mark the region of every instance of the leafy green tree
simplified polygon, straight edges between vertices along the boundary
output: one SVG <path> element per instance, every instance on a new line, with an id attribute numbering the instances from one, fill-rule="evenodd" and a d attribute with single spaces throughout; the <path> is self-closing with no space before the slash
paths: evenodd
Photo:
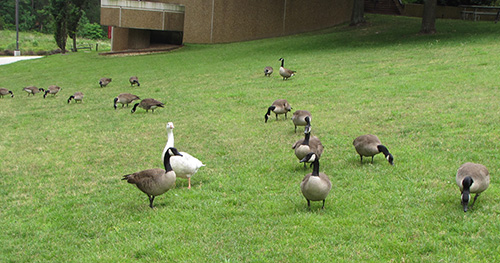
<path id="1" fill-rule="evenodd" d="M 61 50 L 64 55 L 66 51 L 67 34 L 68 35 L 67 29 L 67 25 L 68 9 L 69 1 L 63 0 L 50 0 L 50 10 L 55 22 L 54 27 L 55 25 L 54 32 L 54 37 L 58 46 Z"/>
<path id="2" fill-rule="evenodd" d="M 79 23 L 80 20 L 84 12 L 82 9 L 83 5 L 85 4 L 85 0 L 71 0 L 73 1 L 69 1 L 68 9 L 67 28 L 69 37 L 73 40 L 73 51 L 76 52 L 77 50 L 77 46 L 76 42 Z"/>

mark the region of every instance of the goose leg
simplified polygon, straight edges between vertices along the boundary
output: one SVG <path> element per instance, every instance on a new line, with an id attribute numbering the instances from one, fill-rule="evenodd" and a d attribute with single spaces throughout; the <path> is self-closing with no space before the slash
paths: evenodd
<path id="1" fill-rule="evenodd" d="M 285 112 L 285 121 L 287 118 L 287 112 Z"/>
<path id="2" fill-rule="evenodd" d="M 148 197 L 150 202 L 150 206 L 149 204 L 150 208 L 153 208 L 153 203 L 155 196 L 151 196 L 153 195 L 149 196 L 148 194 Z"/>
<path id="3" fill-rule="evenodd" d="M 363 156 L 361 154 L 360 157 L 360 161 L 362 165 L 363 160 Z"/>
<path id="4" fill-rule="evenodd" d="M 188 178 L 188 189 L 191 189 L 191 178 Z"/>
<path id="5" fill-rule="evenodd" d="M 295 124 L 295 134 L 296 132 L 297 126 Z"/>
<path id="6" fill-rule="evenodd" d="M 324 209 L 325 203 L 325 199 L 323 199 L 323 202 L 322 209 Z"/>
<path id="7" fill-rule="evenodd" d="M 371 164 L 372 163 L 373 165 L 373 162 L 374 156 L 372 156 Z"/>
<path id="8" fill-rule="evenodd" d="M 308 207 L 310 210 L 310 200 L 306 199 L 307 201 Z"/>
<path id="9" fill-rule="evenodd" d="M 477 193 L 474 198 L 473 202 L 470 206 L 470 209 L 472 209 L 474 204 L 476 200 L 480 194 L 478 193 Z"/>
<path id="10" fill-rule="evenodd" d="M 275 113 L 276 117 L 276 122 L 278 119 L 278 115 L 279 114 Z"/>

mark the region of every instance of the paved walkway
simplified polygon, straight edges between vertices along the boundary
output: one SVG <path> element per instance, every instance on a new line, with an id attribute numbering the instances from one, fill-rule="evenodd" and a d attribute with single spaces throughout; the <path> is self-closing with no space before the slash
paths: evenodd
<path id="1" fill-rule="evenodd" d="M 0 57 L 0 65 L 3 65 L 13 63 L 21 60 L 25 60 L 41 58 L 43 56 L 7 56 L 3 57 L 4 56 Z"/>

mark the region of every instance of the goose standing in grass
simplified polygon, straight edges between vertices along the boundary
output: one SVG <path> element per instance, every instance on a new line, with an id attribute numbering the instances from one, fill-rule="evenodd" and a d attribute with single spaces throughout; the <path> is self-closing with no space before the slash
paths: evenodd
<path id="1" fill-rule="evenodd" d="M 311 113 L 309 111 L 305 110 L 298 110 L 294 112 L 292 118 L 291 118 L 293 123 L 294 123 L 295 128 L 295 132 L 296 132 L 297 126 L 306 126 L 306 125 L 310 126 L 310 123 L 312 119 Z"/>
<path id="2" fill-rule="evenodd" d="M 276 116 L 276 120 L 278 120 L 278 116 L 279 114 L 283 114 L 285 115 L 285 119 L 287 119 L 287 114 L 292 108 L 291 106 L 286 99 L 278 99 L 277 101 L 276 99 L 268 109 L 267 113 L 265 115 L 265 123 L 267 123 L 269 117 L 272 110 L 274 112 Z"/>
<path id="3" fill-rule="evenodd" d="M 279 74 L 283 77 L 283 80 L 287 80 L 290 77 L 295 75 L 296 71 L 291 70 L 286 68 L 284 68 L 284 60 L 285 59 L 281 58 L 278 60 L 281 61 L 281 66 L 279 70 Z"/>
<path id="4" fill-rule="evenodd" d="M 5 95 L 10 94 L 11 94 L 11 97 L 14 97 L 13 92 L 5 88 L 0 88 L 0 96 L 2 99 Z"/>
<path id="5" fill-rule="evenodd" d="M 47 90 L 46 89 L 43 97 L 46 98 L 47 94 L 52 94 L 54 96 L 62 89 L 58 86 L 56 85 L 53 85 L 49 86 Z"/>
<path id="6" fill-rule="evenodd" d="M 120 93 L 114 100 L 114 109 L 118 108 L 117 107 L 117 103 L 121 103 L 123 109 L 124 105 L 127 105 L 128 108 L 128 104 L 133 102 L 133 101 L 141 99 L 137 96 L 129 93 Z"/>
<path id="7" fill-rule="evenodd" d="M 271 76 L 271 75 L 273 72 L 273 68 L 269 66 L 266 66 L 264 70 L 265 76 Z"/>
<path id="8" fill-rule="evenodd" d="M 307 201 L 308 207 L 310 210 L 310 201 L 323 201 L 322 208 L 323 210 L 325 205 L 325 200 L 329 193 L 332 187 L 331 182 L 328 176 L 324 173 L 319 173 L 319 158 L 316 154 L 311 152 L 304 157 L 300 162 L 312 162 L 313 167 L 313 171 L 305 176 L 302 181 L 300 185 L 301 190 L 303 194 Z"/>
<path id="9" fill-rule="evenodd" d="M 304 134 L 305 132 L 305 138 L 299 140 L 293 145 L 292 149 L 294 149 L 296 157 L 303 162 L 302 160 L 311 152 L 315 153 L 318 159 L 320 158 L 323 152 L 324 148 L 321 142 L 317 137 L 313 136 L 310 135 L 311 127 L 306 125 L 305 129 Z M 306 162 L 304 162 L 304 168 L 306 168 Z"/>
<path id="10" fill-rule="evenodd" d="M 129 78 L 129 83 L 130 81 L 131 86 L 137 85 L 139 88 L 140 84 L 138 80 L 138 77 L 137 76 L 133 76 Z"/>
<path id="11" fill-rule="evenodd" d="M 134 113 L 136 110 L 137 106 L 138 106 L 144 109 L 148 112 L 149 109 L 151 109 L 153 113 L 155 108 L 159 107 L 163 108 L 165 104 L 152 98 L 146 98 L 148 99 L 143 99 L 140 103 L 136 103 L 131 111 L 131 113 Z"/>
<path id="12" fill-rule="evenodd" d="M 99 80 L 99 84 L 101 88 L 104 87 L 105 87 L 113 80 L 110 78 L 102 78 Z"/>
<path id="13" fill-rule="evenodd" d="M 465 212 L 467 212 L 471 193 L 476 193 L 475 197 L 470 207 L 471 210 L 475 202 L 479 195 L 488 188 L 490 181 L 489 171 L 487 169 L 484 165 L 475 163 L 467 162 L 460 167 L 457 172 L 456 177 L 456 182 L 460 189 L 461 193 L 461 203 Z"/>
<path id="14" fill-rule="evenodd" d="M 74 99 L 75 103 L 82 102 L 83 100 L 84 94 L 81 92 L 76 92 L 68 98 L 67 102 L 70 103 L 71 100 Z"/>
<path id="15" fill-rule="evenodd" d="M 177 177 L 186 178 L 188 179 L 188 189 L 192 188 L 191 187 L 191 177 L 197 172 L 199 168 L 205 166 L 201 161 L 189 154 L 185 152 L 181 152 L 182 156 L 173 156 L 170 161 L 173 169 L 176 173 Z M 174 137 L 173 132 L 174 126 L 172 122 L 168 122 L 166 126 L 168 139 L 162 155 L 162 160 L 166 152 L 169 148 L 174 147 Z"/>
<path id="16" fill-rule="evenodd" d="M 131 184 L 135 184 L 138 188 L 148 196 L 150 204 L 149 206 L 153 209 L 153 202 L 156 196 L 163 194 L 169 190 L 174 187 L 176 179 L 176 175 L 171 166 L 170 161 L 171 156 L 181 156 L 181 155 L 176 148 L 170 148 L 166 151 L 167 153 L 163 159 L 165 169 L 157 168 L 144 170 L 136 173 L 128 174 L 123 176 L 122 180 L 127 180 L 127 182 Z"/>
<path id="17" fill-rule="evenodd" d="M 27 92 L 29 97 L 30 94 L 34 96 L 34 95 L 39 92 L 43 92 L 46 91 L 42 88 L 38 88 L 34 86 L 30 86 L 23 88 L 23 91 Z"/>
<path id="18" fill-rule="evenodd" d="M 377 136 L 369 134 L 363 135 L 356 138 L 353 142 L 355 148 L 361 159 L 361 164 L 363 161 L 363 156 L 372 157 L 371 163 L 373 164 L 373 159 L 376 154 L 383 153 L 388 162 L 392 165 L 394 165 L 393 162 L 394 158 L 389 152 L 386 146 L 382 145 L 381 142 Z"/>

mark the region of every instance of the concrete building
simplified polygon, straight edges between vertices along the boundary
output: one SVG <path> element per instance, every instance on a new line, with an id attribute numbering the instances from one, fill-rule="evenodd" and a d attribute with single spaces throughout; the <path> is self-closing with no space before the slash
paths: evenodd
<path id="1" fill-rule="evenodd" d="M 221 43 L 242 41 L 281 36 L 316 30 L 325 28 L 349 21 L 352 12 L 353 0 L 162 0 L 140 1 L 118 0 L 101 0 L 101 24 L 112 26 L 112 51 L 150 48 L 156 45 L 169 44 L 196 43 Z"/>

